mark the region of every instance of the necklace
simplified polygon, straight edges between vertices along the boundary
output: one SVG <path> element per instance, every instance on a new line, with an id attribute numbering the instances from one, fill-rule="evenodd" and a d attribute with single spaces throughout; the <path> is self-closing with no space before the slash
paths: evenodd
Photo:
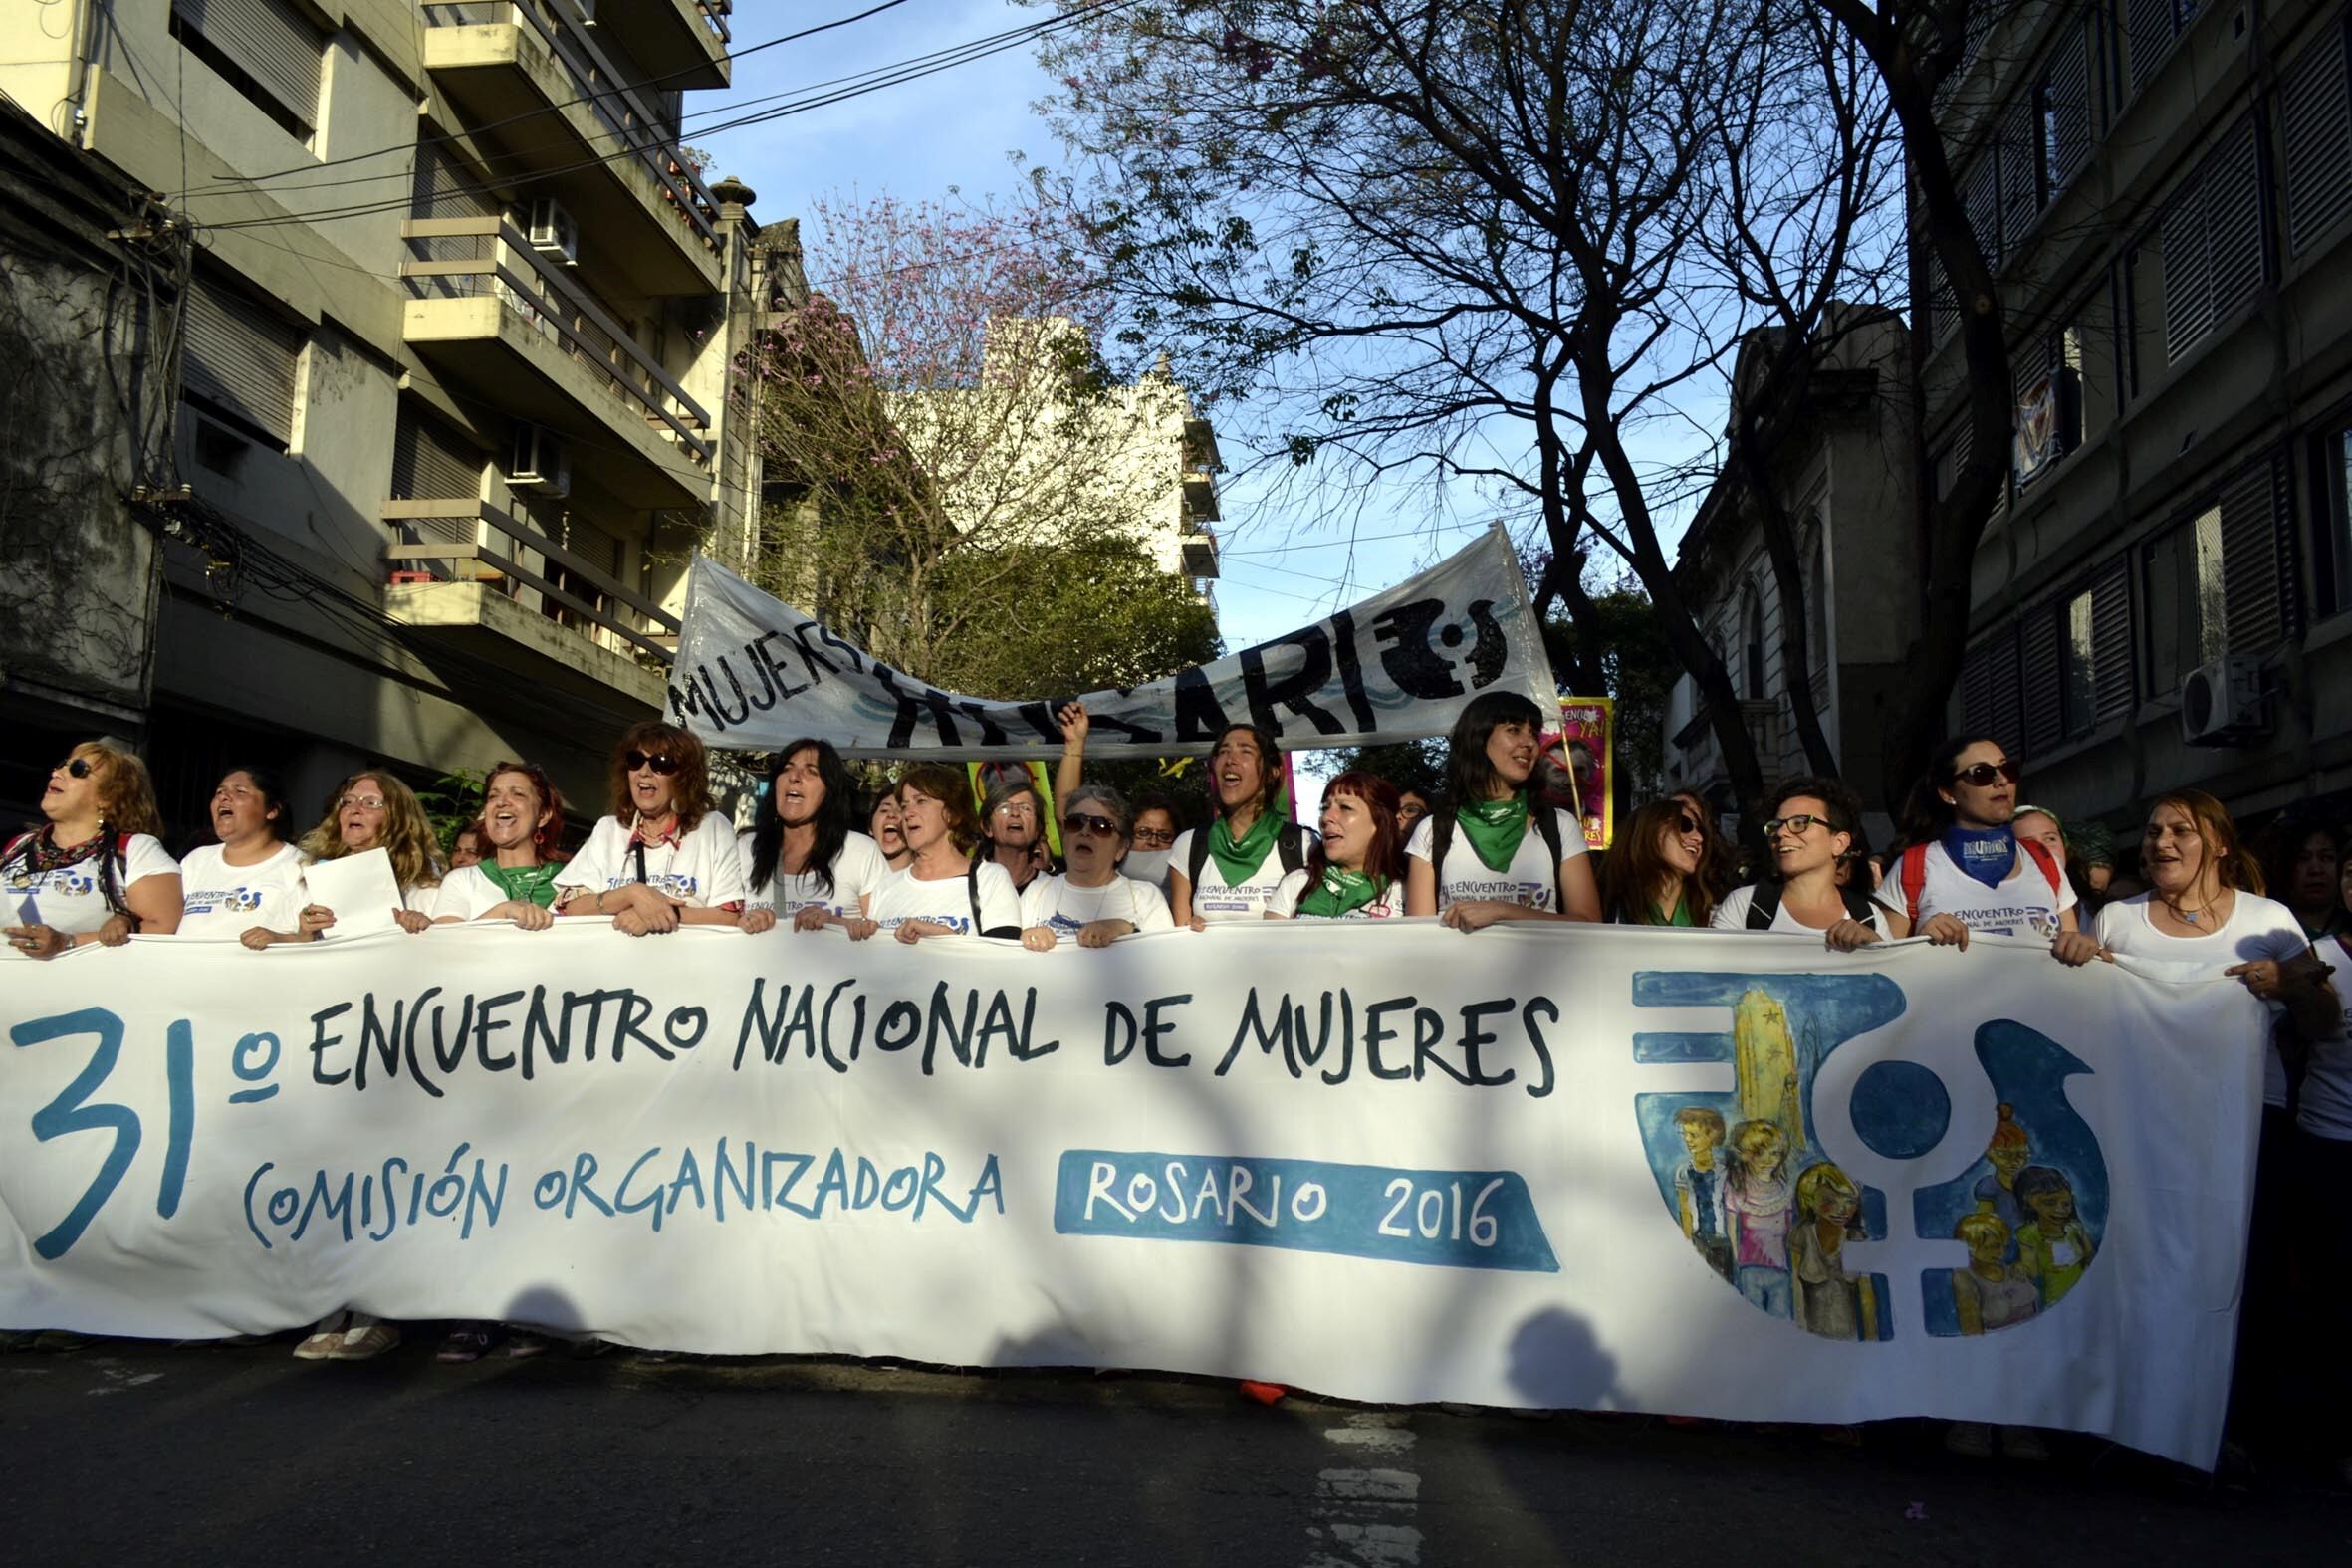
<path id="1" fill-rule="evenodd" d="M 2194 926 L 2199 925 L 2203 916 L 2211 912 L 2219 901 L 2218 894 L 2198 906 L 2195 911 L 2185 910 L 2173 899 L 2160 897 L 2160 902 L 2183 923 Z"/>

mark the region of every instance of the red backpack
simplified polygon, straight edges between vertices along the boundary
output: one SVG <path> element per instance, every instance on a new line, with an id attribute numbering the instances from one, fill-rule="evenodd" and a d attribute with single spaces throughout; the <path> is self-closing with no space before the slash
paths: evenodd
<path id="1" fill-rule="evenodd" d="M 1927 844 L 1913 844 L 1903 851 L 1900 861 L 1899 882 L 1909 923 L 1915 929 L 1919 921 L 1918 910 L 1926 875 Z M 2037 864 L 2050 885 L 2053 895 L 2062 897 L 2062 872 L 2046 846 L 2037 841 L 2019 838 L 2014 841 Z"/>

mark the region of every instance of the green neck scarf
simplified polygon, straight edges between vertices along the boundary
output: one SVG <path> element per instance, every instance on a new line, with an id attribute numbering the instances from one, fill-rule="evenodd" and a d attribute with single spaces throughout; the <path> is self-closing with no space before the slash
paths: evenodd
<path id="1" fill-rule="evenodd" d="M 1457 807 L 1457 821 L 1482 862 L 1491 870 L 1507 871 L 1528 830 L 1529 806 L 1527 792 L 1523 789 L 1501 799 L 1466 802 Z"/>
<path id="2" fill-rule="evenodd" d="M 1671 913 L 1655 923 L 1674 927 L 1691 927 L 1695 925 L 1686 895 L 1679 895 Z"/>
<path id="3" fill-rule="evenodd" d="M 1321 884 L 1298 901 L 1296 913 L 1307 916 L 1339 917 L 1369 905 L 1383 889 L 1383 881 L 1367 873 L 1332 865 L 1326 867 Z"/>
<path id="4" fill-rule="evenodd" d="M 1232 834 L 1228 817 L 1220 817 L 1210 828 L 1209 848 L 1229 886 L 1240 886 L 1263 865 L 1275 844 L 1278 832 L 1288 827 L 1287 819 L 1269 808 L 1262 809 L 1250 829 L 1237 840 Z"/>
<path id="5" fill-rule="evenodd" d="M 553 863 L 543 863 L 537 866 L 508 868 L 500 866 L 493 860 L 479 862 L 479 868 L 510 900 L 531 902 L 544 908 L 552 907 L 555 898 L 554 879 L 559 867 Z"/>

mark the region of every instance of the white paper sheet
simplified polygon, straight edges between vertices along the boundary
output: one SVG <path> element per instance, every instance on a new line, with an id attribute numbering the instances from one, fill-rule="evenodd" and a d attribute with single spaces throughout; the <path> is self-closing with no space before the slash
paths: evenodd
<path id="1" fill-rule="evenodd" d="M 385 849 L 377 848 L 337 859 L 318 861 L 307 867 L 304 874 L 311 903 L 333 910 L 337 922 L 323 934 L 328 941 L 396 928 L 395 911 L 401 907 L 400 892 Z"/>

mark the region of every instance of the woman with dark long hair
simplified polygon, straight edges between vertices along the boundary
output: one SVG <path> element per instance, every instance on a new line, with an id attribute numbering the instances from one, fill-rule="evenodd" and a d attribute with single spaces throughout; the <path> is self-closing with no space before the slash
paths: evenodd
<path id="1" fill-rule="evenodd" d="M 1388 781 L 1368 772 L 1352 771 L 1332 779 L 1324 787 L 1320 819 L 1320 838 L 1299 870 L 1290 873 L 1278 887 L 1267 918 L 1382 919 L 1402 915 L 1405 864 L 1398 791 Z"/>
<path id="2" fill-rule="evenodd" d="M 798 931 L 814 931 L 831 923 L 843 926 L 854 941 L 872 936 L 876 928 L 869 915 L 872 897 L 890 871 L 873 839 L 853 830 L 856 814 L 854 784 L 846 765 L 830 742 L 808 737 L 793 741 L 772 758 L 765 793 L 766 807 L 748 845 L 750 904 L 743 923 L 748 932 L 764 931 L 784 918 Z"/>
<path id="3" fill-rule="evenodd" d="M 271 769 L 240 765 L 223 774 L 210 802 L 209 818 L 217 841 L 191 850 L 181 861 L 182 915 L 176 936 L 204 940 L 237 940 L 256 951 L 279 942 L 301 942 L 300 913 L 307 901 L 301 851 L 285 837 L 291 814 L 283 785 Z"/>
<path id="4" fill-rule="evenodd" d="M 2352 917 L 2347 917 L 2339 891 L 2341 866 L 2337 833 L 2320 821 L 2291 810 L 2258 834 L 2256 849 L 2269 890 L 2294 913 L 2307 935 L 2315 940 L 2352 929 Z"/>
<path id="5" fill-rule="evenodd" d="M 1177 835 L 1169 869 L 1169 897 L 1175 923 L 1201 931 L 1210 922 L 1261 919 L 1286 875 L 1302 866 L 1311 848 L 1310 836 L 1280 808 L 1280 758 L 1273 735 L 1253 724 L 1230 724 L 1216 735 L 1207 770 L 1208 792 L 1215 815 L 1209 826 Z"/>
<path id="6" fill-rule="evenodd" d="M 1466 704 L 1449 737 L 1446 793 L 1450 810 L 1424 818 L 1408 842 L 1407 907 L 1412 915 L 1441 915 L 1446 924 L 1468 932 L 1504 920 L 1599 920 L 1600 898 L 1586 853 L 1582 824 L 1572 812 L 1541 805 L 1532 784 L 1544 715 L 1532 700 L 1519 693 L 1487 692 Z"/>
<path id="7" fill-rule="evenodd" d="M 730 823 L 715 813 L 705 748 L 688 730 L 650 720 L 630 728 L 615 745 L 611 768 L 611 813 L 598 821 L 582 850 L 556 877 L 560 915 L 607 915 L 615 928 L 633 936 L 669 933 L 682 924 L 739 925 L 747 893 L 740 850 Z"/>
<path id="8" fill-rule="evenodd" d="M 121 946 L 135 933 L 170 934 L 178 928 L 183 902 L 181 869 L 159 842 L 162 826 L 147 769 L 137 756 L 97 741 L 79 745 L 53 771 L 39 806 L 47 822 L 0 847 L 0 915 L 10 952 L 32 959 L 50 959 L 80 945 Z"/>
<path id="9" fill-rule="evenodd" d="M 485 856 L 471 865 L 454 868 L 444 879 L 435 908 L 436 925 L 484 920 L 509 922 L 525 930 L 545 930 L 552 926 L 557 876 L 566 858 L 563 852 L 564 801 L 553 780 L 535 763 L 509 761 L 495 764 L 485 778 L 483 810 L 477 821 Z"/>
<path id="10" fill-rule="evenodd" d="M 1709 925 L 1717 903 L 1705 877 L 1708 838 L 1705 826 L 1683 796 L 1672 796 L 1643 805 L 1633 812 L 1604 861 L 1601 882 L 1604 908 L 1611 923 L 1692 927 Z"/>
<path id="11" fill-rule="evenodd" d="M 1928 772 L 1912 790 L 1900 827 L 1904 849 L 1889 865 L 1875 898 L 1896 917 L 1891 932 L 1966 949 L 1971 934 L 2039 937 L 2062 964 L 2079 965 L 2099 956 L 2099 943 L 2078 928 L 2075 894 L 2062 865 L 2037 839 L 2018 837 L 2013 823 L 2021 771 L 1997 740 L 1964 735 L 1944 742 L 1934 755 Z"/>

